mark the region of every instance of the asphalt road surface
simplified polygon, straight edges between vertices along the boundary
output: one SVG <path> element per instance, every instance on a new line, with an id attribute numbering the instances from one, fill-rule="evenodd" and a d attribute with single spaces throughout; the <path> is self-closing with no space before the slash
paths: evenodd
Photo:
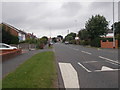
<path id="1" fill-rule="evenodd" d="M 56 57 L 58 67 L 59 87 L 60 88 L 117 88 L 119 87 L 118 80 L 118 72 L 120 68 L 120 63 L 118 60 L 118 50 L 116 49 L 102 49 L 85 47 L 78 45 L 67 45 L 59 43 L 58 43 L 54 45 L 54 50 Z"/>

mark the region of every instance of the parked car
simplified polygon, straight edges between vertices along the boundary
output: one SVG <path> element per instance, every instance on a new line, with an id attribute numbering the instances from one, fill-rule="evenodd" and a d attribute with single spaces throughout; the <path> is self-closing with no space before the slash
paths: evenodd
<path id="1" fill-rule="evenodd" d="M 67 41 L 65 41 L 65 44 L 69 44 L 69 42 Z"/>
<path id="2" fill-rule="evenodd" d="M 0 50 L 8 50 L 9 48 L 9 50 L 13 49 L 17 49 L 17 47 L 11 46 L 7 44 L 3 43 L 0 43 Z"/>

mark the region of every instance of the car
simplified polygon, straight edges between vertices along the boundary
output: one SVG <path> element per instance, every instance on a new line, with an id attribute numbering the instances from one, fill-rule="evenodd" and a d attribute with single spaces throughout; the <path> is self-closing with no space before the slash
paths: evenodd
<path id="1" fill-rule="evenodd" d="M 9 49 L 10 50 L 17 49 L 17 47 L 11 46 L 7 44 L 3 43 L 0 43 L 0 50 L 8 50 Z"/>
<path id="2" fill-rule="evenodd" d="M 69 42 L 67 41 L 65 41 L 65 44 L 69 44 Z"/>

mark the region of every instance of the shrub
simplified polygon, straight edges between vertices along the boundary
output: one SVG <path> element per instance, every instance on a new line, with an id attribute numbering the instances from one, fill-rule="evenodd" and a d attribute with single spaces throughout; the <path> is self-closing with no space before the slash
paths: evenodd
<path id="1" fill-rule="evenodd" d="M 90 45 L 90 41 L 86 40 L 81 40 L 80 43 L 80 45 Z"/>
<path id="2" fill-rule="evenodd" d="M 91 46 L 96 47 L 100 47 L 101 46 L 100 43 L 101 38 L 96 38 L 92 40 L 90 44 Z"/>

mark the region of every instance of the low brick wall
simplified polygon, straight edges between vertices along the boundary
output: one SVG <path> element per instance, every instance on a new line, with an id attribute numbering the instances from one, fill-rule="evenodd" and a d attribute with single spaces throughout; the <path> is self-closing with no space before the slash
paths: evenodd
<path id="1" fill-rule="evenodd" d="M 14 57 L 21 54 L 22 52 L 22 50 L 21 49 L 18 49 L 14 50 L 2 50 L 2 53 L 0 54 L 2 57 L 2 61 L 4 61 Z"/>
<path id="2" fill-rule="evenodd" d="M 113 46 L 113 42 L 109 42 L 108 40 L 105 42 L 104 43 L 101 39 L 101 48 L 114 48 Z M 118 47 L 118 40 L 115 40 L 115 48 L 119 48 Z"/>

